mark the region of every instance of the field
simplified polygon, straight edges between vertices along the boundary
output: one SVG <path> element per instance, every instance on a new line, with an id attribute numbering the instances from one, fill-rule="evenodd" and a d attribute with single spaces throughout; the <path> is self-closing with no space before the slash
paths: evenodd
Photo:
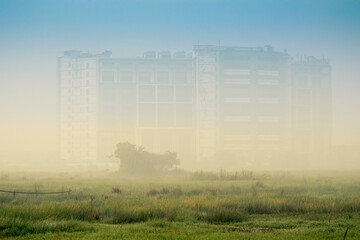
<path id="1" fill-rule="evenodd" d="M 0 238 L 21 239 L 302 239 L 360 239 L 360 173 L 324 173 L 320 174 L 300 173 L 259 173 L 243 172 L 232 174 L 221 172 L 217 174 L 199 172 L 188 176 L 167 178 L 135 179 L 126 179 L 113 176 L 101 177 L 97 176 L 89 177 L 73 176 L 61 177 L 1 176 L 0 189 L 37 192 L 59 191 L 71 189 L 71 193 L 54 195 L 35 195 L 16 194 L 0 193 Z"/>

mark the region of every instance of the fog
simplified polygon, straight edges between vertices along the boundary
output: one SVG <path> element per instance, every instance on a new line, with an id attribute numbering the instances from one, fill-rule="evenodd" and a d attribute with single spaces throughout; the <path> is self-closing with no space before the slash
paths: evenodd
<path id="1" fill-rule="evenodd" d="M 49 172 L 100 171 L 118 171 L 120 164 L 115 152 L 118 143 L 128 142 L 157 157 L 169 151 L 176 152 L 180 164 L 175 166 L 179 170 L 278 170 L 358 170 L 360 166 L 360 100 L 358 92 L 360 88 L 359 65 L 360 43 L 360 3 L 353 1 L 174 1 L 63 1 L 59 3 L 40 1 L 14 1 L 0 2 L 0 172 L 30 171 Z"/>

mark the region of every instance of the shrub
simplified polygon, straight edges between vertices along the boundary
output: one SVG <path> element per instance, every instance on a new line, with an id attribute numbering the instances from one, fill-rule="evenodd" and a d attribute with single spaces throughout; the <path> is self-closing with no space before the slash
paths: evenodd
<path id="1" fill-rule="evenodd" d="M 18 236 L 22 236 L 26 235 L 30 233 L 34 234 L 52 232 L 52 233 L 57 232 L 77 232 L 92 231 L 94 228 L 90 226 L 78 221 L 73 220 L 61 221 L 53 221 L 47 220 L 37 221 L 15 218 L 11 219 L 7 218 L 0 218 L 0 238 L 14 237 Z"/>
<path id="2" fill-rule="evenodd" d="M 251 180 L 255 179 L 255 174 L 251 171 L 244 171 L 246 170 L 232 172 L 228 172 L 222 169 L 218 173 L 201 171 L 197 171 L 192 174 L 192 179 L 195 180 L 223 180 L 227 181 L 246 180 Z"/>
<path id="3" fill-rule="evenodd" d="M 203 192 L 202 191 L 197 189 L 195 189 L 190 191 L 186 194 L 190 196 L 199 195 Z"/>
<path id="4" fill-rule="evenodd" d="M 122 190 L 120 188 L 116 187 L 112 187 L 112 193 L 115 194 L 121 194 L 122 192 Z"/>
<path id="5" fill-rule="evenodd" d="M 198 215 L 198 220 L 199 220 L 211 223 L 228 223 L 241 222 L 245 220 L 246 218 L 245 212 L 239 209 L 233 209 L 222 207 L 214 207 L 210 209 L 206 209 L 202 214 Z"/>
<path id="6" fill-rule="evenodd" d="M 152 188 L 150 189 L 146 192 L 147 197 L 148 196 L 155 196 L 160 193 L 156 190 L 157 189 Z"/>
<path id="7" fill-rule="evenodd" d="M 207 192 L 214 196 L 217 195 L 217 194 L 219 190 L 218 188 L 210 187 L 206 187 L 205 190 Z"/>
<path id="8" fill-rule="evenodd" d="M 182 190 L 180 186 L 176 186 L 178 187 L 174 187 L 171 189 L 171 193 L 175 195 L 181 195 L 182 194 Z"/>
<path id="9" fill-rule="evenodd" d="M 261 181 L 257 181 L 255 185 L 256 187 L 263 188 L 265 187 L 264 183 L 260 182 Z"/>
<path id="10" fill-rule="evenodd" d="M 159 192 L 161 194 L 165 194 L 169 193 L 169 189 L 164 187 L 162 187 Z"/>

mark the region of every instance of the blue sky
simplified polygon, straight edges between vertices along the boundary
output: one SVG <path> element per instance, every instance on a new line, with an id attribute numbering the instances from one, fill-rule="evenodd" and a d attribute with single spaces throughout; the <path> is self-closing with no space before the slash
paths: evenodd
<path id="1" fill-rule="evenodd" d="M 232 1 L 196 0 L 190 1 L 160 0 L 156 1 L 72 0 L 59 1 L 51 0 L 0 0 L 0 116 L 15 120 L 19 116 L 41 116 L 46 119 L 56 119 L 56 57 L 61 56 L 64 50 L 77 49 L 93 52 L 98 52 L 108 49 L 112 50 L 114 56 L 130 56 L 139 55 L 146 50 L 180 50 L 191 51 L 193 44 L 217 44 L 219 40 L 222 45 L 253 46 L 271 45 L 277 50 L 282 51 L 286 48 L 292 56 L 303 54 L 330 58 L 333 70 L 334 106 L 334 118 L 338 133 L 360 135 L 360 113 L 360 99 L 358 93 L 360 86 L 359 68 L 360 64 L 360 1 L 348 0 L 325 1 L 289 0 L 246 0 Z"/>
<path id="2" fill-rule="evenodd" d="M 119 55 L 131 53 L 135 54 L 146 48 L 156 48 L 163 47 L 171 49 L 183 48 L 188 49 L 198 41 L 206 43 L 216 43 L 220 40 L 224 45 L 256 45 L 271 44 L 280 49 L 287 48 L 292 51 L 310 54 L 327 54 L 332 47 L 334 53 L 338 53 L 334 48 L 341 48 L 341 44 L 349 44 L 359 51 L 358 42 L 360 38 L 360 1 L 338 0 L 340 1 L 276 1 L 270 0 L 256 1 L 195 1 L 93 1 L 76 0 L 68 1 L 33 1 L 1 0 L 0 5 L 1 48 L 8 54 L 14 54 L 14 48 L 30 48 L 41 52 L 48 49 L 62 51 L 63 48 L 80 48 L 101 50 L 105 48 L 114 48 L 115 53 Z"/>

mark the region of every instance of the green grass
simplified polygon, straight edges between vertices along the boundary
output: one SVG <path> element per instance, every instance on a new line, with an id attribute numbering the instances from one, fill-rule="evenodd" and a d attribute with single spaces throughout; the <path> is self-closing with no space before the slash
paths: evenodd
<path id="1" fill-rule="evenodd" d="M 42 192 L 72 189 L 71 194 L 53 195 L 17 195 L 14 199 L 11 194 L 0 193 L 0 238 L 5 237 L 17 239 L 343 239 L 344 231 L 349 228 L 347 239 L 360 239 L 360 176 L 355 175 L 331 176 L 308 176 L 276 174 L 251 174 L 228 178 L 222 173 L 221 179 L 207 173 L 199 173 L 191 177 L 159 179 L 146 179 L 94 178 L 90 179 L 72 178 L 36 178 L 19 179 L 11 178 L 0 180 L 0 189 L 24 191 L 34 191 L 35 188 Z M 330 226 L 327 224 L 330 211 Z"/>

